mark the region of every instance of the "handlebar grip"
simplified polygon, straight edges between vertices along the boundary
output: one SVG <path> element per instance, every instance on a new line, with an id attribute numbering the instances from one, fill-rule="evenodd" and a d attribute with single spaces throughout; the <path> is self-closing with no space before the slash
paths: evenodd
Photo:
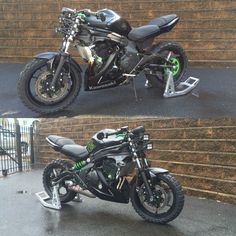
<path id="1" fill-rule="evenodd" d="M 106 19 L 106 15 L 103 13 L 94 12 L 89 9 L 84 9 L 78 12 L 81 12 L 86 15 L 88 16 L 92 16 L 91 15 L 96 17 L 97 19 L 101 19 L 101 21 L 105 21 Z"/>
<path id="2" fill-rule="evenodd" d="M 106 15 L 103 13 L 97 13 L 97 18 L 101 19 L 101 20 L 103 23 L 106 19 Z"/>
<path id="3" fill-rule="evenodd" d="M 105 138 L 109 138 L 107 137 L 118 134 L 118 130 L 117 132 L 109 133 L 105 133 Z"/>

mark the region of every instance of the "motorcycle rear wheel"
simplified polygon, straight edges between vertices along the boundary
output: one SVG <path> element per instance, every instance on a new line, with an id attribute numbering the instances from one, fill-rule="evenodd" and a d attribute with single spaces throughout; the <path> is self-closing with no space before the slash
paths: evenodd
<path id="1" fill-rule="evenodd" d="M 158 53 L 164 56 L 170 62 L 175 65 L 175 68 L 169 70 L 171 71 L 173 75 L 173 79 L 176 86 L 179 85 L 180 82 L 184 80 L 186 72 L 188 65 L 188 59 L 184 50 L 178 43 L 172 41 L 168 41 L 166 42 L 162 42 L 158 44 L 153 46 L 152 52 L 154 53 Z M 158 83 L 158 86 L 165 87 L 166 82 L 165 77 L 166 69 L 162 69 L 155 74 L 150 74 L 146 73 L 146 77 L 150 82 L 152 84 Z M 151 62 L 155 64 L 163 65 L 163 60 L 159 59 L 158 60 Z"/>
<path id="2" fill-rule="evenodd" d="M 70 169 L 72 166 L 72 164 L 65 160 L 55 160 L 53 161 L 45 167 L 43 174 L 43 185 L 45 190 L 50 197 L 52 197 L 52 193 L 53 189 L 52 185 L 52 181 L 56 176 L 54 175 L 57 175 L 61 173 L 66 170 Z M 76 192 L 69 190 L 64 181 L 59 184 L 59 190 L 58 188 L 59 193 L 59 197 L 61 202 L 64 203 L 66 203 L 73 200 L 75 198 L 76 194 Z"/>
<path id="3" fill-rule="evenodd" d="M 149 203 L 145 189 L 144 184 L 140 181 L 136 181 L 131 187 L 131 191 L 130 196 L 132 204 L 136 212 L 145 220 L 152 223 L 165 224 L 175 219 L 181 212 L 183 208 L 184 204 L 184 195 L 181 187 L 174 177 L 169 174 L 160 174 L 153 185 L 152 189 L 155 199 L 155 193 L 158 197 L 156 203 Z M 146 199 L 144 198 L 146 194 Z"/>

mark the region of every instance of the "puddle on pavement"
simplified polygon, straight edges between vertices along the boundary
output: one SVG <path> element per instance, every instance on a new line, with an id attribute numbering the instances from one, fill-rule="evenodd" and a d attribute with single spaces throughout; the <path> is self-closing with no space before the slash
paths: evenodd
<path id="1" fill-rule="evenodd" d="M 194 92 L 193 90 L 191 94 L 196 97 L 199 98 L 200 97 L 199 92 L 200 91 L 195 90 Z"/>

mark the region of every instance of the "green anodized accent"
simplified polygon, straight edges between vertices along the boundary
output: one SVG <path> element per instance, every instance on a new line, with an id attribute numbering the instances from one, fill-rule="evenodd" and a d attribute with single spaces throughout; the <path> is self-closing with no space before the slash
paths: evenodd
<path id="1" fill-rule="evenodd" d="M 120 133 L 122 134 L 118 134 L 117 133 L 116 138 L 120 137 L 124 137 L 128 134 L 126 133 Z"/>
<path id="2" fill-rule="evenodd" d="M 180 70 L 180 63 L 179 59 L 178 59 L 174 57 L 173 57 L 169 59 L 169 63 L 170 61 L 173 65 L 174 63 L 175 68 L 172 68 L 171 71 L 173 75 L 174 76 L 178 74 Z"/>
<path id="3" fill-rule="evenodd" d="M 96 58 L 97 62 L 98 62 L 102 63 L 103 61 L 104 60 L 100 57 L 98 55 Z"/>
<path id="4" fill-rule="evenodd" d="M 78 162 L 74 164 L 73 168 L 79 170 L 85 166 L 86 165 L 86 161 L 83 160 L 83 161 Z"/>
<path id="5" fill-rule="evenodd" d="M 86 18 L 86 15 L 85 14 L 80 12 L 81 13 L 76 13 L 75 16 L 79 16 L 85 18 Z"/>

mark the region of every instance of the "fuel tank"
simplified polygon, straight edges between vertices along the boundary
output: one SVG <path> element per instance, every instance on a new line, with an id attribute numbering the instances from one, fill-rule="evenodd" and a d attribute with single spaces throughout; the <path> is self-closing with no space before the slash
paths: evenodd
<path id="1" fill-rule="evenodd" d="M 98 139 L 97 135 L 100 133 L 106 133 L 108 134 L 113 133 L 117 130 L 109 129 L 104 129 L 98 132 L 88 141 L 87 146 L 87 150 L 91 153 L 97 152 L 99 150 L 107 147 L 111 147 L 117 145 L 122 144 L 124 137 L 119 135 L 113 135 L 106 137 L 108 138 L 101 139 L 103 140 Z"/>
<path id="2" fill-rule="evenodd" d="M 127 20 L 126 20 L 119 15 L 115 12 L 109 9 L 101 9 L 103 10 L 98 10 L 97 13 L 102 13 L 106 16 L 106 20 L 103 22 L 99 19 L 98 19 L 94 16 L 90 16 L 86 18 L 87 23 L 91 26 L 109 30 L 113 32 L 117 33 L 121 35 L 128 36 L 128 35 L 132 28 L 131 27 Z"/>

